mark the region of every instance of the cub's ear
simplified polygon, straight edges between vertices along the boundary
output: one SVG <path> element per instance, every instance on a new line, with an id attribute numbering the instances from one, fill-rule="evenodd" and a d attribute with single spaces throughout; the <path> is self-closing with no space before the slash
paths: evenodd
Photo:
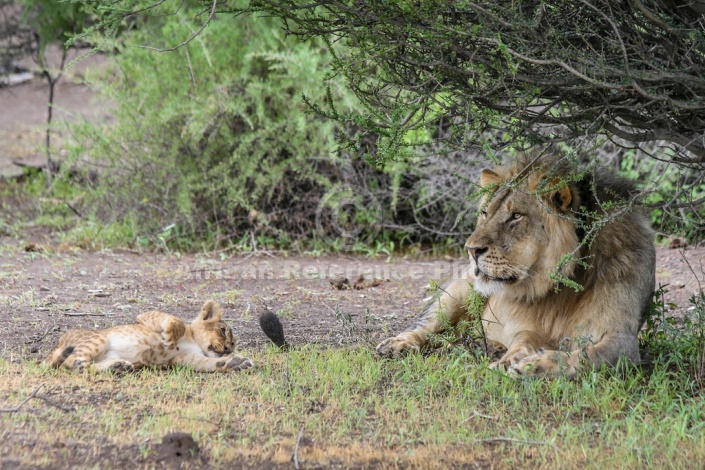
<path id="1" fill-rule="evenodd" d="M 573 197 L 572 191 L 569 184 L 564 184 L 554 192 L 551 197 L 554 205 L 558 211 L 565 213 L 569 211 Z M 556 184 L 560 184 L 560 181 L 556 181 Z"/>
<path id="2" fill-rule="evenodd" d="M 197 320 L 206 321 L 221 321 L 222 317 L 222 310 L 219 304 L 212 300 L 208 300 L 202 307 L 201 311 L 197 317 Z"/>
<path id="3" fill-rule="evenodd" d="M 479 183 L 481 188 L 487 188 L 493 185 L 497 185 L 502 182 L 501 176 L 491 170 L 487 169 L 484 169 L 481 171 Z"/>

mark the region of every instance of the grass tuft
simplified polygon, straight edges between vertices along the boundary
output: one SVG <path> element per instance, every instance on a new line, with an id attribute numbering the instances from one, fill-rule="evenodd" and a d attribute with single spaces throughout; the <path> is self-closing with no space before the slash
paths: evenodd
<path id="1" fill-rule="evenodd" d="M 101 448 L 129 454 L 138 463 L 149 459 L 150 448 L 169 432 L 180 431 L 192 434 L 215 467 L 238 463 L 289 464 L 301 425 L 305 425 L 297 456 L 303 466 L 349 465 L 353 466 L 388 465 L 431 468 L 468 465 L 525 466 L 584 466 L 599 461 L 601 466 L 639 467 L 648 466 L 687 467 L 701 461 L 705 440 L 705 401 L 665 357 L 656 359 L 651 370 L 637 369 L 623 375 L 608 371 L 588 371 L 575 380 L 537 380 L 515 381 L 486 368 L 487 360 L 458 350 L 428 356 L 410 355 L 400 360 L 382 360 L 370 348 L 330 349 L 309 345 L 290 351 L 287 355 L 269 347 L 251 355 L 258 366 L 253 372 L 227 375 L 202 375 L 183 367 L 168 371 L 145 370 L 123 377 L 48 371 L 37 363 L 0 360 L 0 408 L 15 406 L 41 384 L 41 394 L 54 403 L 75 408 L 67 413 L 42 400 L 29 400 L 17 413 L 0 413 L 4 444 L 1 457 L 30 467 L 66 463 L 70 457 L 60 446 L 77 446 L 89 454 L 101 455 Z M 34 447 L 18 445 L 32 435 Z"/>

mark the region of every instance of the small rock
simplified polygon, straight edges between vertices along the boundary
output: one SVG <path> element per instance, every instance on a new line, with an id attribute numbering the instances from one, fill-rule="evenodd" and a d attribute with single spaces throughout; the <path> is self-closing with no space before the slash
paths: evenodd
<path id="1" fill-rule="evenodd" d="M 345 277 L 342 277 L 338 278 L 334 278 L 330 279 L 330 282 L 333 287 L 338 290 L 350 290 L 351 288 L 349 280 Z"/>
<path id="2" fill-rule="evenodd" d="M 35 252 L 40 253 L 45 252 L 45 248 L 40 245 L 33 243 L 27 243 L 22 249 L 26 252 Z"/>
<path id="3" fill-rule="evenodd" d="M 686 248 L 687 246 L 687 242 L 684 238 L 678 237 L 669 237 L 669 248 L 671 249 L 675 249 Z"/>

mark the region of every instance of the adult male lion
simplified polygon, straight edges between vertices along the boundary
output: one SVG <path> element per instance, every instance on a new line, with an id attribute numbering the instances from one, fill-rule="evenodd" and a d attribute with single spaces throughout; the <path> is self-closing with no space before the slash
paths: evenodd
<path id="1" fill-rule="evenodd" d="M 510 165 L 482 171 L 479 182 L 484 191 L 477 226 L 465 244 L 472 263 L 463 276 L 445 286 L 426 307 L 420 319 L 406 331 L 379 344 L 376 350 L 383 355 L 397 355 L 402 352 L 418 350 L 427 343 L 429 334 L 441 331 L 445 315 L 452 325 L 467 316 L 464 305 L 471 281 L 476 291 L 488 298 L 481 317 L 487 340 L 507 349 L 505 354 L 490 366 L 517 375 L 553 376 L 560 374 L 574 375 L 582 363 L 615 366 L 621 358 L 637 364 L 640 360 L 637 337 L 653 292 L 655 276 L 655 253 L 652 230 L 643 211 L 631 204 L 635 190 L 629 182 L 603 170 L 578 172 L 558 150 L 551 148 L 543 152 L 528 153 Z M 578 290 L 558 281 L 559 277 L 576 283 L 583 288 Z"/>

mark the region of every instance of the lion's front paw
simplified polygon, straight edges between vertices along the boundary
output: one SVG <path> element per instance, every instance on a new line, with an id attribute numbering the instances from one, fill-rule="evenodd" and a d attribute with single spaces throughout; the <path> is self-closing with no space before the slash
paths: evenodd
<path id="1" fill-rule="evenodd" d="M 527 358 L 541 354 L 544 350 L 538 349 L 522 344 L 511 346 L 504 355 L 497 361 L 490 364 L 489 368 L 495 370 L 508 373 L 513 376 L 512 369 Z"/>
<path id="2" fill-rule="evenodd" d="M 178 341 L 176 341 L 172 338 L 167 338 L 166 336 L 162 335 L 162 339 L 161 344 L 163 349 L 166 350 L 172 350 L 175 348 Z"/>
<path id="3" fill-rule="evenodd" d="M 575 362 L 577 356 L 567 353 L 558 351 L 547 351 L 526 357 L 507 369 L 507 373 L 511 376 L 516 378 L 523 377 L 550 377 L 565 376 L 569 377 L 577 374 L 577 365 Z"/>
<path id="4" fill-rule="evenodd" d="M 223 372 L 238 371 L 250 368 L 254 366 L 254 365 L 251 359 L 247 357 L 237 356 L 231 356 L 229 357 L 224 357 L 223 360 L 218 363 L 218 370 Z"/>
<path id="5" fill-rule="evenodd" d="M 502 372 L 506 372 L 508 367 L 507 363 L 503 362 L 502 360 L 498 360 L 498 361 L 493 362 L 487 367 L 492 370 L 496 370 Z"/>
<path id="6" fill-rule="evenodd" d="M 418 352 L 423 344 L 418 335 L 412 332 L 404 332 L 395 337 L 389 338 L 380 343 L 376 348 L 376 351 L 383 356 L 392 356 L 397 357 L 408 352 Z"/>

